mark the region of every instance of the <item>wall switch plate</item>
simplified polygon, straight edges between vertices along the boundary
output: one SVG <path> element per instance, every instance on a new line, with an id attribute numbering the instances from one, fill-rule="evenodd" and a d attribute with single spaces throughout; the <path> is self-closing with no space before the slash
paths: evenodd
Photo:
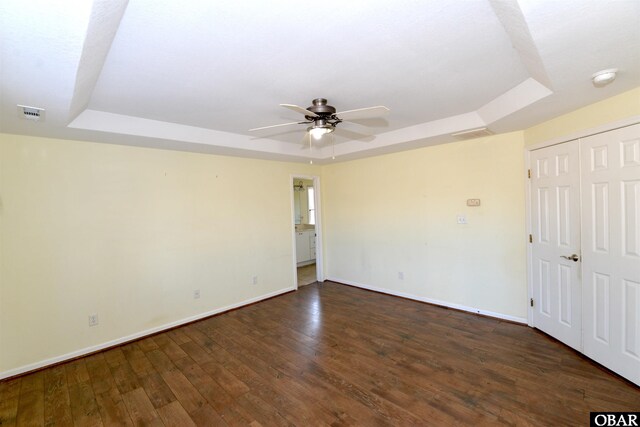
<path id="1" fill-rule="evenodd" d="M 457 216 L 457 224 L 467 224 L 467 220 L 466 215 L 462 214 L 461 214 Z"/>
<path id="2" fill-rule="evenodd" d="M 481 202 L 480 203 L 480 199 L 468 199 L 466 203 L 468 205 L 466 206 L 475 207 L 480 206 Z"/>
<path id="3" fill-rule="evenodd" d="M 193 298 L 195 299 L 199 299 L 200 297 L 200 290 L 198 289 L 193 291 Z"/>
<path id="4" fill-rule="evenodd" d="M 88 316 L 88 325 L 91 326 L 89 327 L 98 325 L 99 322 L 97 314 L 92 314 Z"/>
<path id="5" fill-rule="evenodd" d="M 399 273 L 398 271 L 398 279 L 400 280 L 404 280 L 404 273 L 400 271 Z"/>
<path id="6" fill-rule="evenodd" d="M 258 276 L 253 276 L 252 283 L 253 285 L 257 285 L 258 283 Z"/>

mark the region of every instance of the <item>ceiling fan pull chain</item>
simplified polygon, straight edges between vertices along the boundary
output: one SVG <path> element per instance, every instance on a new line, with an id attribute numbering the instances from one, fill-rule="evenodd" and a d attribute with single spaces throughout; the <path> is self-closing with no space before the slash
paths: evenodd
<path id="1" fill-rule="evenodd" d="M 332 144 L 332 160 L 335 160 L 335 138 L 333 134 L 331 134 Z"/>

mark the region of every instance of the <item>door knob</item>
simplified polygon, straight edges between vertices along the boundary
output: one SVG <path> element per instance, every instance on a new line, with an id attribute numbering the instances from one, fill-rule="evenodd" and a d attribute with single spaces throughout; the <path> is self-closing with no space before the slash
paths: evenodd
<path id="1" fill-rule="evenodd" d="M 567 259 L 567 260 L 571 260 L 575 262 L 577 262 L 581 259 L 580 258 L 577 254 L 573 254 L 570 256 L 561 255 L 561 257 Z"/>

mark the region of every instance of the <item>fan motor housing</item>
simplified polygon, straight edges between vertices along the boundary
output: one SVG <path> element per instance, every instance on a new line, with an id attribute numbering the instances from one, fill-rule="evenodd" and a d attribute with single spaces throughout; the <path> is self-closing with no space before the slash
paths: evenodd
<path id="1" fill-rule="evenodd" d="M 306 109 L 319 116 L 332 115 L 336 113 L 336 108 L 327 104 L 327 100 L 323 98 L 317 98 L 312 101 L 313 105 Z"/>

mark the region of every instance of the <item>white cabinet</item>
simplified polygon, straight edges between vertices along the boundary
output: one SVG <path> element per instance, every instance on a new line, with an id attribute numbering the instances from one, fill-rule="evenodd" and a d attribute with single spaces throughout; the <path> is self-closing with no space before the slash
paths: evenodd
<path id="1" fill-rule="evenodd" d="M 314 261 L 316 256 L 315 247 L 315 230 L 311 229 L 313 230 L 296 231 L 296 260 L 298 264 L 305 263 L 310 263 Z"/>
<path id="2" fill-rule="evenodd" d="M 296 257 L 297 263 L 308 261 L 310 258 L 310 253 L 308 240 L 308 236 L 307 232 L 301 231 L 296 231 Z"/>
<path id="3" fill-rule="evenodd" d="M 315 232 L 316 231 L 312 230 L 309 235 L 310 259 L 315 260 L 316 256 L 316 237 Z"/>

